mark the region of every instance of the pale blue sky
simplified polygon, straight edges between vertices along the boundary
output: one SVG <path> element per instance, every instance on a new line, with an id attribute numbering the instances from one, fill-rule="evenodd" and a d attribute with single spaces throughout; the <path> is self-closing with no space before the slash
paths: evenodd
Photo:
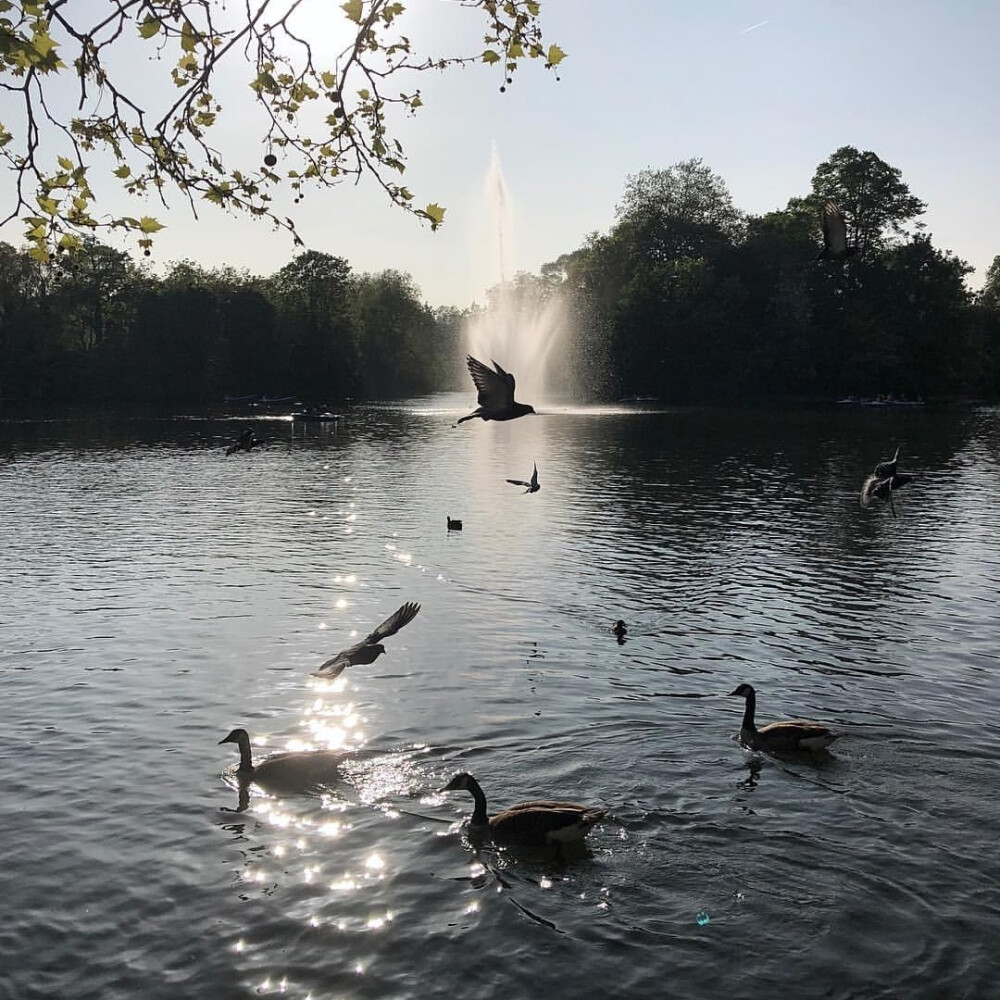
<path id="1" fill-rule="evenodd" d="M 676 0 L 541 0 L 546 35 L 568 53 L 557 81 L 537 64 L 526 64 L 506 94 L 498 93 L 499 75 L 484 67 L 421 77 L 425 108 L 403 128 L 410 164 L 405 180 L 421 204 L 436 200 L 447 207 L 446 225 L 437 234 L 389 205 L 371 183 L 308 194 L 300 206 L 287 205 L 309 247 L 346 257 L 358 272 L 393 268 L 410 272 L 430 304 L 467 306 L 497 279 L 496 254 L 482 192 L 495 142 L 513 204 L 515 267 L 530 271 L 579 246 L 588 232 L 608 230 L 627 174 L 697 156 L 724 177 L 739 208 L 756 213 L 782 207 L 790 196 L 807 193 L 815 166 L 842 144 L 871 150 L 902 171 L 905 182 L 929 205 L 925 220 L 937 246 L 951 250 L 980 269 L 973 285 L 1000 249 L 1000 57 L 1000 5 L 992 0 Z M 269 275 L 296 252 L 286 237 L 265 226 L 204 209 L 196 223 L 176 196 L 174 212 L 146 206 L 169 226 L 158 236 L 155 261 L 189 258 L 210 266 L 229 264 Z M 418 41 L 433 37 L 440 52 L 479 47 L 481 21 L 449 0 L 411 0 L 409 29 Z M 231 142 L 256 154 L 237 129 Z M 6 227 L 2 238 L 18 242 L 18 230 Z M 337 11 L 335 0 L 308 0 Z"/>

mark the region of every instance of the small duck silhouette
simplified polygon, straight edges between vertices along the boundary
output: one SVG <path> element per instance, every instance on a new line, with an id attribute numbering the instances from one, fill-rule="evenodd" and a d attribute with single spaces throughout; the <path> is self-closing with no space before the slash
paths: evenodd
<path id="1" fill-rule="evenodd" d="M 628 631 L 626 624 L 623 620 L 619 619 L 611 627 L 610 632 L 615 635 L 619 645 L 623 645 Z"/>
<path id="2" fill-rule="evenodd" d="M 514 485 L 526 486 L 525 493 L 533 493 L 540 490 L 538 479 L 537 465 L 534 465 L 532 475 L 530 481 L 524 481 L 520 480 L 508 479 L 507 482 Z"/>
<path id="3" fill-rule="evenodd" d="M 461 519 L 454 519 L 447 515 L 447 531 L 463 531 L 463 523 Z"/>

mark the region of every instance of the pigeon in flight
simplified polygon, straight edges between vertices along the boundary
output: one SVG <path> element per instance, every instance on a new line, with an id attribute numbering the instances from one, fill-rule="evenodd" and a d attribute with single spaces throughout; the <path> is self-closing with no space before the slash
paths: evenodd
<path id="1" fill-rule="evenodd" d="M 394 634 L 411 621 L 420 610 L 420 604 L 413 602 L 408 602 L 402 606 L 360 642 L 340 652 L 325 662 L 311 675 L 327 679 L 337 678 L 348 666 L 373 663 L 385 650 L 382 640 Z"/>
<path id="2" fill-rule="evenodd" d="M 824 246 L 818 255 L 816 259 L 828 259 L 838 261 L 843 260 L 856 253 L 856 247 L 848 246 L 846 224 L 840 209 L 834 201 L 827 201 L 824 205 L 821 212 L 821 220 L 824 242 Z"/>
<path id="3" fill-rule="evenodd" d="M 898 468 L 898 461 L 900 449 L 898 445 L 892 459 L 887 461 L 881 461 L 876 464 L 873 475 L 878 480 L 882 480 L 895 475 Z"/>
<path id="4" fill-rule="evenodd" d="M 495 371 L 471 356 L 467 356 L 467 365 L 478 392 L 478 406 L 472 413 L 459 419 L 457 424 L 480 416 L 485 421 L 491 420 L 507 421 L 536 411 L 531 405 L 521 403 L 514 401 L 515 380 L 513 375 L 505 371 L 500 365 L 493 361 Z"/>
<path id="5" fill-rule="evenodd" d="M 540 486 L 538 480 L 537 465 L 535 464 L 533 468 L 533 472 L 530 481 L 524 481 L 511 479 L 507 479 L 507 483 L 526 487 L 525 493 L 533 493 L 540 490 Z"/>
<path id="6" fill-rule="evenodd" d="M 229 456 L 240 451 L 245 451 L 250 452 L 253 447 L 263 444 L 262 440 L 257 438 L 255 434 L 255 428 L 251 426 L 242 431 L 235 441 L 226 449 L 226 456 Z"/>

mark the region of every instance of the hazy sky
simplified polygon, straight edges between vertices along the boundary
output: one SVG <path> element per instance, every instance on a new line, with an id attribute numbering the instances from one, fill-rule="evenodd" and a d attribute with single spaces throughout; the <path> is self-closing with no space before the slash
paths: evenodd
<path id="1" fill-rule="evenodd" d="M 609 229 L 627 174 L 697 156 L 724 177 L 739 208 L 755 214 L 782 207 L 790 196 L 806 194 L 816 165 L 843 144 L 872 150 L 903 173 L 903 180 L 929 205 L 925 220 L 937 246 L 952 250 L 982 272 L 1000 250 L 1000 57 L 1000 3 L 988 0 L 541 0 L 545 34 L 568 53 L 557 80 L 537 63 L 526 63 L 504 95 L 497 71 L 482 67 L 420 77 L 425 108 L 403 131 L 410 163 L 405 180 L 421 205 L 433 200 L 447 206 L 446 224 L 437 234 L 395 208 L 369 183 L 308 194 L 300 206 L 287 205 L 309 247 L 346 257 L 357 272 L 393 268 L 410 272 L 430 304 L 468 306 L 498 279 L 495 227 L 487 211 L 484 189 L 493 147 L 498 151 L 511 200 L 514 237 L 508 253 L 516 268 L 531 271 L 580 245 L 587 233 Z M 296 253 L 287 237 L 261 224 L 232 218 L 206 207 L 196 223 L 176 196 L 174 211 L 143 207 L 169 225 L 157 238 L 156 263 L 188 258 L 210 266 L 229 264 L 270 275 Z M 410 0 L 407 29 L 419 41 L 433 38 L 440 53 L 479 48 L 482 21 L 450 0 Z M 318 36 L 343 19 L 336 0 L 307 0 L 316 10 L 311 26 Z M 0 236 L 17 244 L 20 229 L 7 226 Z M 249 140 L 237 130 L 231 140 L 238 147 Z"/>

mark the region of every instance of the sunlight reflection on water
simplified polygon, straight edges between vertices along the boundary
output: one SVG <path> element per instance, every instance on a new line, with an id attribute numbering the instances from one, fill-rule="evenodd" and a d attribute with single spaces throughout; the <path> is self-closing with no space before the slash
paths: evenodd
<path id="1" fill-rule="evenodd" d="M 318 998 L 459 996 L 479 969 L 493 992 L 661 996 L 666 976 L 679 995 L 843 997 L 873 990 L 915 997 L 990 995 L 1000 911 L 992 839 L 1000 815 L 991 788 L 1000 751 L 996 666 L 1000 435 L 995 412 L 879 414 L 684 411 L 555 406 L 544 418 L 451 428 L 449 416 L 469 411 L 468 395 L 352 411 L 340 433 L 279 436 L 258 453 L 220 462 L 229 421 L 3 429 L 16 460 L 0 468 L 5 517 L 0 667 L 6 713 L 0 748 L 9 871 L 5 951 L 20 958 L 4 975 L 14 995 L 175 997 L 243 992 Z M 568 865 L 474 845 L 466 832 L 471 802 L 435 792 L 459 769 L 479 776 L 494 809 L 551 793 L 609 805 L 612 816 L 590 834 L 588 855 Z M 214 744 L 234 724 L 251 732 L 255 758 L 291 750 L 349 750 L 339 780 L 310 795 L 251 790 L 241 813 L 232 750 Z M 741 708 L 724 696 L 742 679 L 757 685 L 762 722 L 801 713 L 846 731 L 829 763 L 787 762 L 747 754 L 733 739 Z M 858 508 L 857 489 L 872 458 L 900 439 L 922 478 L 898 498 L 899 518 Z M 362 637 L 407 599 L 422 602 L 422 614 L 386 642 L 386 655 L 330 681 L 308 677 L 324 660 Z M 503 482 L 536 462 L 543 489 L 528 497 Z M 620 616 L 629 626 L 622 646 L 608 630 Z M 442 513 L 464 518 L 463 533 L 447 532 Z"/>

